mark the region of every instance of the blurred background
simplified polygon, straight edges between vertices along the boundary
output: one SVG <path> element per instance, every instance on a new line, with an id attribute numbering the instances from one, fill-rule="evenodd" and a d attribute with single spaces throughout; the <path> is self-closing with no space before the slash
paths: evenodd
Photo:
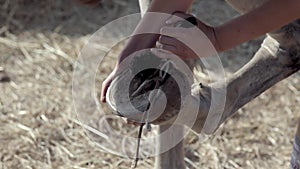
<path id="1" fill-rule="evenodd" d="M 129 168 L 131 160 L 110 154 L 95 145 L 79 124 L 72 103 L 72 76 L 74 63 L 82 47 L 94 32 L 107 23 L 122 16 L 139 12 L 137 1 L 127 0 L 103 0 L 101 4 L 90 6 L 83 5 L 73 0 L 0 0 L 0 169 L 25 169 L 92 168 Z M 300 73 L 296 74 L 279 83 L 238 111 L 236 115 L 225 123 L 214 135 L 203 141 L 196 135 L 191 132 L 186 139 L 186 163 L 189 168 L 222 168 L 226 169 L 243 168 L 272 168 L 276 169 L 288 168 L 293 139 L 300 109 Z M 193 13 L 202 20 L 212 25 L 219 25 L 237 16 L 236 12 L 222 0 L 196 1 L 192 9 Z M 220 55 L 224 66 L 228 74 L 232 73 L 248 62 L 259 47 L 263 37 L 239 46 Z M 102 64 L 102 68 L 99 74 L 99 82 L 96 86 L 99 95 L 101 81 L 112 71 L 115 60 L 111 59 Z M 145 169 L 152 168 L 154 158 L 140 160 L 138 168 Z M 118 124 L 126 131 L 138 130 L 138 127 L 128 126 L 120 120 Z M 115 57 L 122 48 L 122 44 L 117 48 L 109 52 Z"/>

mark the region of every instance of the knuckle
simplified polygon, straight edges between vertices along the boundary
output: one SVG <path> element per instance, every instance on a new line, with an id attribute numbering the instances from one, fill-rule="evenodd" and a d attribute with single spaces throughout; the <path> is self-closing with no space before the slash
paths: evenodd
<path id="1" fill-rule="evenodd" d="M 156 43 L 156 47 L 159 48 L 163 48 L 163 45 L 161 43 L 157 41 Z"/>
<path id="2" fill-rule="evenodd" d="M 160 33 L 163 34 L 166 32 L 166 28 L 164 27 L 163 26 L 160 30 Z"/>
<path id="3" fill-rule="evenodd" d="M 161 35 L 158 40 L 159 42 L 164 43 L 165 41 L 165 36 Z"/>
<path id="4" fill-rule="evenodd" d="M 158 39 L 159 42 L 162 42 L 163 38 L 163 35 L 160 35 Z"/>

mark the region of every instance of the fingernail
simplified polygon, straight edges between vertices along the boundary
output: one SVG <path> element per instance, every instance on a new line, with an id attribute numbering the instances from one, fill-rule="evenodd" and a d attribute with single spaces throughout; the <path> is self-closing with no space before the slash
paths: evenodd
<path id="1" fill-rule="evenodd" d="M 171 22 L 172 21 L 168 20 L 164 23 L 169 24 L 171 24 Z"/>

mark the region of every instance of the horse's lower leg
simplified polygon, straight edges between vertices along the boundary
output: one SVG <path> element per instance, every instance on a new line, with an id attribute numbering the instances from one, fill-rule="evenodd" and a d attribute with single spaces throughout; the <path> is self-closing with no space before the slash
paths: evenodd
<path id="1" fill-rule="evenodd" d="M 157 141 L 156 149 L 157 155 L 155 158 L 155 169 L 185 169 L 185 164 L 184 159 L 185 155 L 184 150 L 184 146 L 183 139 L 178 143 L 177 143 L 179 138 L 183 138 L 184 131 L 184 127 L 180 125 L 173 125 L 170 129 L 171 125 L 160 125 L 159 128 L 159 132 L 160 134 Z M 172 148 L 166 151 L 165 149 L 170 147 Z"/>
<path id="2" fill-rule="evenodd" d="M 277 41 L 270 37 L 267 37 L 261 47 L 255 55 L 253 59 L 237 72 L 228 78 L 227 84 L 222 84 L 219 86 L 226 86 L 227 89 L 226 102 L 224 110 L 220 116 L 222 116 L 221 120 L 219 124 L 223 122 L 230 116 L 240 108 L 246 104 L 266 90 L 273 86 L 278 82 L 286 78 L 300 69 L 300 46 L 296 45 L 292 45 L 286 48 L 282 48 L 282 45 Z M 199 112 L 196 124 L 193 128 L 196 132 L 201 132 L 206 117 L 202 115 L 208 112 Z M 217 87 L 211 85 L 211 88 L 204 88 L 200 89 L 200 94 L 203 99 L 200 103 L 210 102 L 210 97 L 203 97 L 203 92 L 201 91 L 206 89 L 211 90 L 216 90 L 217 92 Z M 210 129 L 209 131 L 205 130 L 205 125 L 203 132 L 210 133 L 214 132 L 213 127 L 209 127 Z"/>

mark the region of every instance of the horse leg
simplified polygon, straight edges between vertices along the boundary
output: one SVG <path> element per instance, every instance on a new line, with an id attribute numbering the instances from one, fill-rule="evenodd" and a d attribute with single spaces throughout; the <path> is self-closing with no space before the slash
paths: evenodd
<path id="1" fill-rule="evenodd" d="M 300 69 L 300 21 L 298 20 L 286 26 L 275 32 L 269 34 L 264 41 L 261 47 L 255 55 L 252 60 L 248 62 L 245 66 L 229 77 L 226 84 L 216 84 L 206 87 L 200 89 L 200 103 L 204 106 L 206 102 L 208 106 L 210 101 L 210 95 L 206 96 L 204 93 L 210 93 L 210 91 L 201 91 L 204 90 L 214 90 L 218 92 L 218 86 L 225 86 L 227 90 L 226 97 L 226 101 L 224 111 L 220 112 L 219 116 L 222 116 L 219 125 L 225 121 L 230 116 L 234 114 L 237 110 L 268 89 L 280 81 L 288 77 L 296 72 Z M 200 106 L 201 109 L 196 122 L 192 129 L 198 133 L 202 131 L 209 134 L 214 132 L 218 126 L 208 126 L 209 130 L 206 130 L 204 124 L 205 120 L 214 120 L 212 119 L 205 119 L 208 110 L 203 110 L 203 106 Z"/>

